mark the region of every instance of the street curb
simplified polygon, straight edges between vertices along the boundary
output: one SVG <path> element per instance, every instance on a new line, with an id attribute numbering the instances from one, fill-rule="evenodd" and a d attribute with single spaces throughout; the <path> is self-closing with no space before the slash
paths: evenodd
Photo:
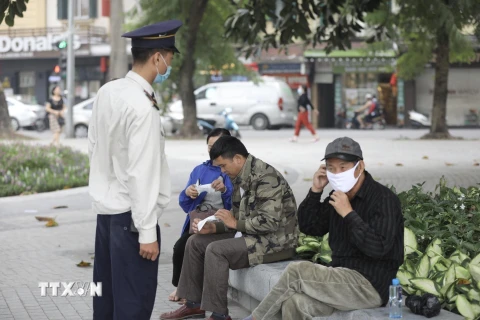
<path id="1" fill-rule="evenodd" d="M 37 200 L 54 198 L 58 198 L 64 196 L 68 196 L 75 195 L 88 192 L 88 186 L 86 187 L 81 187 L 64 190 L 60 190 L 56 191 L 40 193 L 31 195 L 18 196 L 4 197 L 0 198 L 0 205 L 9 203 L 20 202 L 28 200 Z"/>

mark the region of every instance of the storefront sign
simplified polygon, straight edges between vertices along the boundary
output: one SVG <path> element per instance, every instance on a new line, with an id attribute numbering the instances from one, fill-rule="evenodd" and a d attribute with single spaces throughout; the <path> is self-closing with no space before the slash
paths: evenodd
<path id="1" fill-rule="evenodd" d="M 56 50 L 55 43 L 59 41 L 63 40 L 67 37 L 64 35 L 55 35 L 49 34 L 45 36 L 29 37 L 18 37 L 0 36 L 0 53 L 21 53 L 19 54 L 27 53 L 47 51 L 51 51 Z M 74 49 L 76 50 L 80 48 L 81 44 L 78 36 L 74 36 Z"/>
<path id="2" fill-rule="evenodd" d="M 299 63 L 275 63 L 269 64 L 265 63 L 263 64 L 259 63 L 258 65 L 259 71 L 262 74 L 273 74 L 292 73 L 296 73 L 301 74 L 301 64 Z"/>
<path id="3" fill-rule="evenodd" d="M 333 68 L 333 72 L 337 74 L 348 73 L 390 73 L 394 70 L 393 67 L 389 66 L 353 66 L 349 67 L 345 66 L 336 66 L 336 64 Z"/>

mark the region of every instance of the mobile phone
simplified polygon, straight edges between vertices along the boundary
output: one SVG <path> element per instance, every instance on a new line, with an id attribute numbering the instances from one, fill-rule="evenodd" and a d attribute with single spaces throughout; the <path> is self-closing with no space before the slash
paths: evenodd
<path id="1" fill-rule="evenodd" d="M 131 220 L 130 231 L 134 233 L 139 233 L 138 229 L 136 228 L 134 224 L 133 219 Z"/>

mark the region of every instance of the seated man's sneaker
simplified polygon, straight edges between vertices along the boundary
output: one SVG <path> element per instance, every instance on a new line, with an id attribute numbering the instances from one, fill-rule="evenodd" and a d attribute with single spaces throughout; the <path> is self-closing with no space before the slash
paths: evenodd
<path id="1" fill-rule="evenodd" d="M 192 319 L 204 319 L 205 317 L 205 311 L 200 309 L 199 307 L 197 308 L 189 308 L 185 305 L 182 306 L 182 307 L 174 311 L 168 312 L 161 315 L 160 318 L 162 320 L 171 320 Z"/>

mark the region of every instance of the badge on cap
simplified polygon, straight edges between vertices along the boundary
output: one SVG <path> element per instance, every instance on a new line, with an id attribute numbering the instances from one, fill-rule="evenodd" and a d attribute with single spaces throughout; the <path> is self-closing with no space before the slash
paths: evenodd
<path id="1" fill-rule="evenodd" d="M 175 34 L 182 25 L 181 20 L 169 20 L 146 26 L 124 34 L 121 36 L 127 38 L 132 38 L 132 47 L 143 48 L 150 48 L 167 49 L 172 50 L 177 53 L 181 53 L 175 46 Z"/>

